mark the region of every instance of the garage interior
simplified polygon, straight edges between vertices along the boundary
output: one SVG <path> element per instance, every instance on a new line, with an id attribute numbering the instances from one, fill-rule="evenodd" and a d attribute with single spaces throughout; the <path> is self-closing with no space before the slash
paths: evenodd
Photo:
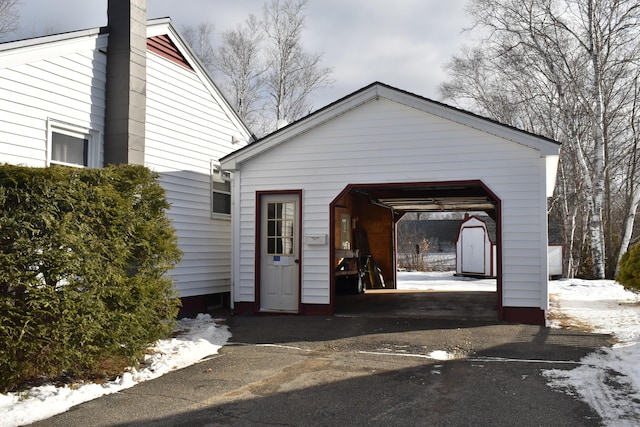
<path id="1" fill-rule="evenodd" d="M 496 222 L 498 250 L 498 260 L 500 259 L 500 200 L 480 181 L 464 181 L 466 182 L 348 185 L 332 203 L 332 258 L 334 262 L 334 272 L 331 281 L 333 311 L 335 315 L 352 316 L 384 316 L 399 317 L 403 316 L 444 319 L 495 321 L 501 319 L 501 267 L 498 261 L 497 292 L 471 292 L 411 291 L 398 289 L 398 264 L 397 223 L 407 212 L 484 212 Z M 366 287 L 366 292 L 361 293 L 358 288 L 358 278 L 362 289 Z M 343 291 L 348 284 L 348 292 Z"/>

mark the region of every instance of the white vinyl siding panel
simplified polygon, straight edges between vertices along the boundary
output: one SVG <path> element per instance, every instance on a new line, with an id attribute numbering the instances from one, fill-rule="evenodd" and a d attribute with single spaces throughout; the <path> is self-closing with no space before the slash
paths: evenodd
<path id="1" fill-rule="evenodd" d="M 28 55 L 14 55 L 4 66 L 0 65 L 0 161 L 31 166 L 45 166 L 47 161 L 47 118 L 97 131 L 100 139 L 98 143 L 100 164 L 102 164 L 102 136 L 104 129 L 105 92 L 106 76 L 106 55 L 98 50 L 99 41 L 97 37 L 90 41 L 83 39 L 76 41 L 78 52 L 52 49 L 44 59 L 35 59 L 31 62 L 21 63 L 30 59 Z M 60 51 L 64 56 L 52 56 L 56 51 Z"/>
<path id="2" fill-rule="evenodd" d="M 482 180 L 502 201 L 504 306 L 539 307 L 542 299 L 539 266 L 547 263 L 541 256 L 541 243 L 540 217 L 546 215 L 545 206 L 540 205 L 544 190 L 544 180 L 540 175 L 540 152 L 536 150 L 389 100 L 373 100 L 297 137 L 293 141 L 285 142 L 243 163 L 241 168 L 242 192 L 237 198 L 240 224 L 239 249 L 239 281 L 236 301 L 253 301 L 255 240 L 254 240 L 255 191 L 301 189 L 303 193 L 303 219 L 302 234 L 323 234 L 329 232 L 329 203 L 349 184 Z M 302 304 L 328 304 L 330 300 L 329 289 L 330 270 L 329 249 L 328 245 L 321 247 L 305 246 L 302 261 Z"/>
<path id="3" fill-rule="evenodd" d="M 184 254 L 181 262 L 171 274 L 176 278 L 176 286 L 183 297 L 229 291 L 230 280 L 231 246 L 230 220 L 211 220 L 210 195 L 210 162 L 240 148 L 242 144 L 231 145 L 232 135 L 246 142 L 251 137 L 226 106 L 222 108 L 224 101 L 206 76 L 200 71 L 191 71 L 153 53 L 147 52 L 147 114 L 145 155 L 146 165 L 160 174 L 161 185 L 165 188 L 171 207 L 169 214 L 177 231 L 180 246 Z M 99 132 L 99 165 L 103 164 L 103 141 L 105 114 L 106 54 L 108 35 L 99 35 L 99 30 L 89 30 L 71 34 L 46 37 L 33 42 L 27 41 L 4 45 L 0 52 L 0 161 L 37 167 L 47 165 L 47 119 L 65 123 Z"/>
<path id="4" fill-rule="evenodd" d="M 160 173 L 160 180 L 171 206 L 168 213 L 177 232 L 179 246 L 183 253 L 182 260 L 171 273 L 181 297 L 185 297 L 230 291 L 231 277 L 231 220 L 211 219 L 210 178 L 210 161 L 228 154 L 239 147 L 231 144 L 232 135 L 241 133 L 226 115 L 198 74 L 148 51 L 147 60 L 147 110 L 145 164 Z"/>

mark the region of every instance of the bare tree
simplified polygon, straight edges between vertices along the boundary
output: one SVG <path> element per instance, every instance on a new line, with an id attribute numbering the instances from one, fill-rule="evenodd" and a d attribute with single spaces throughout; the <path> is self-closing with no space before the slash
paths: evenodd
<path id="1" fill-rule="evenodd" d="M 215 62 L 213 44 L 214 24 L 203 22 L 195 26 L 187 26 L 183 28 L 183 36 L 193 50 L 204 67 L 209 71 L 213 70 Z"/>
<path id="2" fill-rule="evenodd" d="M 623 254 L 627 251 L 631 243 L 636 214 L 640 201 L 640 88 L 640 69 L 631 86 L 633 90 L 632 102 L 630 106 L 630 112 L 628 120 L 628 128 L 631 133 L 631 143 L 628 151 L 629 155 L 624 156 L 622 177 L 628 177 L 624 181 L 623 196 L 618 199 L 624 200 L 624 205 L 623 209 L 624 217 L 622 227 L 622 234 L 620 238 L 620 247 L 616 258 L 615 271 L 615 276 L 617 276 L 619 264 Z"/>
<path id="3" fill-rule="evenodd" d="M 302 45 L 302 36 L 304 28 L 305 17 L 303 13 L 307 0 L 272 0 L 264 6 L 265 49 L 266 63 L 265 84 L 273 110 L 274 118 L 274 123 L 279 120 L 293 121 L 310 112 L 311 107 L 309 103 L 311 94 L 321 88 L 331 84 L 331 69 L 321 67 L 321 55 L 307 52 Z"/>
<path id="4" fill-rule="evenodd" d="M 261 95 L 261 76 L 265 73 L 260 49 L 263 36 L 260 22 L 254 15 L 250 15 L 244 23 L 234 30 L 225 31 L 222 35 L 221 44 L 215 53 L 216 67 L 227 77 L 222 87 L 239 116 L 251 127 L 260 127 L 258 105 Z"/>
<path id="5" fill-rule="evenodd" d="M 0 37 L 2 37 L 9 33 L 13 32 L 18 28 L 19 16 L 18 12 L 17 7 L 19 0 L 0 0 Z"/>
<path id="6" fill-rule="evenodd" d="M 478 49 L 491 65 L 492 79 L 498 83 L 487 88 L 478 77 L 471 84 L 460 77 L 461 65 L 449 68 L 454 71 L 452 82 L 443 87 L 443 96 L 469 96 L 480 110 L 500 120 L 504 120 L 495 110 L 494 98 L 508 100 L 500 111 L 506 111 L 511 123 L 562 141 L 560 185 L 564 214 L 574 222 L 570 224 L 571 232 L 579 230 L 580 221 L 588 221 L 579 251 L 584 252 L 585 244 L 589 248 L 594 277 L 602 279 L 614 264 L 612 257 L 607 258 L 606 247 L 613 249 L 620 241 L 604 231 L 615 229 L 613 213 L 616 207 L 610 197 L 628 176 L 611 176 L 615 166 L 628 152 L 629 133 L 621 123 L 628 124 L 629 106 L 635 95 L 628 88 L 638 66 L 639 50 L 637 40 L 640 28 L 640 6 L 633 0 L 472 0 L 469 9 L 477 24 L 476 28 L 485 32 Z M 456 59 L 468 66 L 473 66 L 472 57 L 468 56 Z M 626 208 L 635 210 L 638 204 L 629 203 Z M 488 91 L 491 96 L 482 93 L 480 89 Z M 612 252 L 627 249 L 618 247 Z"/>
<path id="7" fill-rule="evenodd" d="M 251 15 L 235 29 L 224 31 L 216 49 L 212 48 L 213 25 L 201 23 L 197 28 L 185 27 L 184 32 L 185 38 L 203 63 L 212 72 L 221 73 L 220 85 L 224 93 L 243 120 L 259 135 L 273 131 L 280 120 L 291 121 L 298 119 L 312 110 L 311 97 L 318 89 L 332 84 L 331 69 L 320 66 L 322 55 L 310 53 L 304 49 L 302 42 L 305 18 L 303 13 L 307 0 L 271 0 L 263 6 L 263 21 Z"/>

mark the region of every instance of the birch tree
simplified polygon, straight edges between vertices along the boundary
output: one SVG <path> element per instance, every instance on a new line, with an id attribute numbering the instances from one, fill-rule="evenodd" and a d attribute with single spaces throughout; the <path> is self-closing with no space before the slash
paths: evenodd
<path id="1" fill-rule="evenodd" d="M 213 37 L 215 28 L 213 24 L 207 22 L 203 22 L 195 26 L 188 26 L 183 28 L 183 36 L 193 50 L 204 67 L 208 70 L 212 70 L 214 65 L 215 59 L 214 61 Z"/>
<path id="2" fill-rule="evenodd" d="M 304 9 L 307 0 L 272 0 L 264 6 L 265 51 L 266 61 L 265 86 L 271 106 L 271 111 L 274 116 L 274 123 L 280 120 L 293 121 L 311 112 L 310 95 L 321 88 L 331 84 L 330 69 L 321 66 L 321 54 L 314 54 L 305 50 L 302 44 L 302 38 L 305 20 Z"/>
<path id="3" fill-rule="evenodd" d="M 561 201 L 568 217 L 578 222 L 582 203 L 587 214 L 587 236 L 580 248 L 589 247 L 593 278 L 604 278 L 607 270 L 607 247 L 614 248 L 613 239 L 605 243 L 605 226 L 613 224 L 607 200 L 613 186 L 619 185 L 610 174 L 612 166 L 623 152 L 629 136 L 628 132 L 620 132 L 620 122 L 629 122 L 624 116 L 633 97 L 626 88 L 638 65 L 639 5 L 633 0 L 471 0 L 469 10 L 483 36 L 477 49 L 492 63 L 493 79 L 498 81 L 497 90 L 489 87 L 490 92 L 510 100 L 511 110 L 501 109 L 510 113 L 512 124 L 563 141 L 560 171 L 562 197 L 577 194 L 576 202 L 571 206 L 568 199 Z M 464 90 L 470 87 L 455 71 L 456 61 L 468 65 L 472 59 L 468 56 L 452 60 L 454 74 L 451 82 L 443 86 L 443 95 L 451 97 L 466 95 L 484 112 L 500 120 L 489 106 L 491 97 L 478 95 L 483 86 L 480 80 L 474 90 Z M 635 209 L 633 203 L 628 203 L 627 209 Z M 578 223 L 569 226 L 576 231 Z M 609 258 L 609 268 L 613 265 L 613 259 Z M 616 247 L 617 252 L 626 248 Z"/>
<path id="4" fill-rule="evenodd" d="M 628 156 L 624 156 L 622 175 L 629 178 L 624 180 L 623 195 L 624 205 L 623 209 L 624 217 L 621 230 L 622 230 L 620 248 L 616 257 L 615 272 L 617 278 L 619 265 L 622 257 L 629 247 L 631 242 L 637 209 L 640 204 L 640 135 L 640 69 L 637 74 L 633 81 L 633 85 L 629 85 L 632 91 L 630 110 L 628 117 L 628 129 L 630 130 L 631 142 L 629 145 Z"/>
<path id="5" fill-rule="evenodd" d="M 18 28 L 19 16 L 17 8 L 18 0 L 0 0 L 0 38 L 4 37 L 5 35 L 14 31 Z"/>
<path id="6" fill-rule="evenodd" d="M 243 24 L 234 29 L 225 31 L 222 35 L 221 44 L 218 48 L 215 55 L 216 68 L 223 73 L 226 78 L 223 83 L 223 88 L 233 106 L 239 115 L 250 126 L 258 126 L 259 102 L 261 95 L 261 79 L 264 72 L 264 62 L 261 57 L 261 46 L 263 35 L 260 22 L 254 15 L 250 15 Z"/>
<path id="7" fill-rule="evenodd" d="M 242 24 L 222 33 L 216 48 L 212 47 L 211 36 L 213 29 L 212 24 L 201 24 L 197 27 L 187 27 L 184 31 L 186 40 L 193 45 L 196 53 L 205 66 L 213 73 L 221 78 L 217 80 L 227 98 L 247 125 L 259 136 L 276 129 L 276 124 L 280 119 L 288 122 L 296 120 L 312 111 L 312 96 L 320 89 L 332 83 L 331 69 L 322 66 L 322 54 L 308 52 L 303 45 L 306 0 L 271 0 L 263 5 L 262 20 L 251 14 Z"/>

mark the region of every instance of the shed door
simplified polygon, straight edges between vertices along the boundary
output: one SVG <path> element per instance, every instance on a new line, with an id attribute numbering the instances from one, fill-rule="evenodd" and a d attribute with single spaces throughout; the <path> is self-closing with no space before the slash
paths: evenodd
<path id="1" fill-rule="evenodd" d="M 295 194 L 279 194 L 261 196 L 261 244 L 260 311 L 297 312 L 299 307 L 299 233 L 299 196 Z"/>
<path id="2" fill-rule="evenodd" d="M 481 227 L 467 227 L 462 229 L 461 234 L 462 245 L 461 247 L 462 261 L 461 265 L 462 273 L 470 273 L 485 274 L 485 247 L 484 243 L 485 239 L 485 230 Z"/>

